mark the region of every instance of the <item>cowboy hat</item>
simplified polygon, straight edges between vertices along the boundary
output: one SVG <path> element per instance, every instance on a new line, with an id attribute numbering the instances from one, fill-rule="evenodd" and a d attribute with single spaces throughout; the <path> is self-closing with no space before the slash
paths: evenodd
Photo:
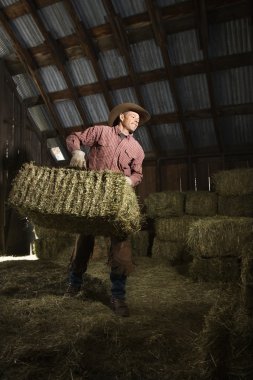
<path id="1" fill-rule="evenodd" d="M 117 118 L 120 114 L 128 111 L 132 111 L 138 113 L 140 117 L 139 125 L 143 124 L 149 120 L 151 116 L 150 115 L 145 109 L 134 103 L 123 103 L 116 106 L 111 110 L 109 114 L 108 121 L 109 126 L 113 126 L 114 123 Z"/>

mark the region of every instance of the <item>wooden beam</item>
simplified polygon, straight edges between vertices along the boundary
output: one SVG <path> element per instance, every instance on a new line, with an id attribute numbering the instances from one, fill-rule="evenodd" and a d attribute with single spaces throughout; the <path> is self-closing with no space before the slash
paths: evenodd
<path id="1" fill-rule="evenodd" d="M 110 110 L 113 106 L 112 98 L 111 97 L 110 90 L 108 87 L 102 72 L 98 63 L 98 55 L 97 50 L 89 33 L 84 24 L 80 21 L 75 9 L 72 4 L 69 0 L 63 0 L 64 5 L 68 12 L 76 28 L 76 33 L 79 39 L 80 45 L 83 51 L 83 56 L 87 55 L 91 61 L 99 83 L 104 96 L 108 107 Z"/>
<path id="2" fill-rule="evenodd" d="M 218 119 L 218 115 L 216 110 L 216 106 L 213 86 L 208 51 L 208 25 L 206 5 L 205 2 L 207 0 L 195 0 L 196 14 L 196 21 L 198 24 L 199 39 L 200 43 L 200 47 L 203 52 L 205 67 L 205 73 L 207 81 L 209 98 L 211 107 L 211 111 L 215 133 L 218 146 L 221 153 L 225 150 L 222 142 L 221 135 L 219 128 Z"/>
<path id="3" fill-rule="evenodd" d="M 69 90 L 71 94 L 71 98 L 75 103 L 78 111 L 82 119 L 83 123 L 87 122 L 85 113 L 78 97 L 77 91 L 73 85 L 68 73 L 65 67 L 66 61 L 66 56 L 64 50 L 59 42 L 58 43 L 54 40 L 52 36 L 46 29 L 41 19 L 38 14 L 36 6 L 33 1 L 29 0 L 23 0 L 23 3 L 28 13 L 30 13 L 35 21 L 37 26 L 45 39 L 45 44 L 48 48 L 53 59 L 53 62 L 63 75 L 64 79 Z"/>
<path id="4" fill-rule="evenodd" d="M 130 79 L 130 82 L 133 86 L 135 90 L 138 102 L 141 106 L 144 106 L 144 102 L 142 94 L 140 88 L 139 77 L 137 73 L 135 72 L 130 55 L 130 44 L 124 27 L 122 18 L 116 13 L 112 4 L 111 0 L 102 0 L 104 6 L 107 13 L 107 17 L 109 21 L 116 43 L 116 45 L 120 53 L 125 59 Z M 155 154 L 158 154 L 158 146 L 154 138 L 152 131 L 147 127 L 147 131 L 150 141 L 154 148 Z"/>
<path id="5" fill-rule="evenodd" d="M 12 42 L 15 47 L 17 55 L 23 64 L 27 71 L 31 76 L 38 88 L 44 101 L 48 108 L 53 120 L 55 124 L 54 125 L 57 130 L 63 135 L 65 134 L 65 130 L 61 125 L 54 107 L 48 95 L 44 90 L 43 85 L 37 71 L 38 68 L 31 55 L 28 50 L 23 48 L 17 39 L 11 27 L 5 14 L 3 9 L 0 9 L 0 20 L 5 30 Z"/>
<path id="6" fill-rule="evenodd" d="M 174 100 L 176 109 L 178 110 L 179 114 L 178 122 L 179 122 L 183 139 L 186 150 L 190 154 L 193 149 L 193 146 L 190 135 L 188 132 L 183 115 L 183 111 L 174 76 L 172 67 L 168 53 L 167 45 L 166 40 L 167 42 L 166 34 L 163 26 L 161 17 L 160 12 L 157 8 L 152 0 L 146 0 L 146 4 L 151 21 L 154 33 L 155 39 L 157 44 L 160 48 L 163 59 L 168 80 L 170 85 L 170 89 Z"/>

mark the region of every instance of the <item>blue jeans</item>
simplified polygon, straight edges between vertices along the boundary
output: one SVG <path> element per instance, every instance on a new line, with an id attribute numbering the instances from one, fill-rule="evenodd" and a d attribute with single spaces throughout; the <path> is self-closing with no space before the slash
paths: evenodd
<path id="1" fill-rule="evenodd" d="M 112 272 L 110 273 L 111 287 L 111 294 L 113 298 L 120 299 L 125 299 L 126 287 L 126 282 L 127 276 L 122 274 L 116 274 Z M 76 274 L 72 271 L 70 271 L 69 274 L 69 282 L 75 287 L 81 287 L 83 280 L 83 276 L 79 274 L 78 275 Z"/>

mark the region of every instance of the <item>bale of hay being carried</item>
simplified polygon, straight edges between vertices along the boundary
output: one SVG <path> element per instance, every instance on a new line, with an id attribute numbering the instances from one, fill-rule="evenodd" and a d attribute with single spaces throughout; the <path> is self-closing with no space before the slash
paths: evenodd
<path id="1" fill-rule="evenodd" d="M 170 191 L 164 192 L 158 192 L 149 194 L 148 197 L 143 201 L 146 207 L 146 211 L 147 217 L 152 218 L 165 217 L 176 216 L 180 216 L 184 214 L 184 200 L 185 196 L 183 192 Z"/>
<path id="2" fill-rule="evenodd" d="M 23 215 L 28 216 L 31 221 L 36 225 L 51 229 L 63 231 L 70 233 L 83 233 L 95 235 L 112 236 L 123 236 L 140 230 L 141 224 L 140 210 L 137 198 L 135 193 L 131 186 L 125 182 L 125 177 L 120 173 L 116 173 L 109 171 L 83 171 L 70 168 L 59 168 L 39 167 L 32 163 L 22 165 L 23 166 L 14 180 L 9 196 L 9 204 L 16 209 Z"/>
<path id="3" fill-rule="evenodd" d="M 233 196 L 240 195 L 253 194 L 253 168 L 247 168 L 243 169 L 237 169 L 220 171 L 216 173 L 212 176 L 212 181 L 214 185 L 216 191 L 219 195 L 226 196 Z"/>
<path id="4" fill-rule="evenodd" d="M 217 194 L 213 192 L 203 191 L 188 191 L 190 192 L 186 192 L 185 205 L 185 210 L 186 214 L 190 215 L 201 216 L 213 216 L 217 214 L 217 204 L 218 206 Z"/>

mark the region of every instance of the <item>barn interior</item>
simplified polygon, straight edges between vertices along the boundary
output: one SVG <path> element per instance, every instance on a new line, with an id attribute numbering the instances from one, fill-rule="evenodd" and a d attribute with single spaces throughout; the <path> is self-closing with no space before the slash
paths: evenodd
<path id="1" fill-rule="evenodd" d="M 82 379 L 113 380 L 250 380 L 253 376 L 253 93 L 253 38 L 252 27 L 253 5 L 249 0 L 0 0 L 0 316 L 0 379 L 78 380 Z M 94 125 L 107 125 L 109 112 L 115 105 L 126 102 L 136 103 L 148 110 L 151 119 L 135 131 L 134 136 L 144 150 L 143 179 L 134 192 L 140 208 L 141 228 L 130 236 L 136 271 L 128 279 L 128 301 L 131 313 L 129 318 L 117 318 L 108 307 L 110 287 L 107 260 L 110 239 L 97 232 L 93 255 L 79 297 L 72 299 L 64 298 L 69 261 L 75 242 L 73 231 L 63 234 L 60 229 L 48 228 L 47 221 L 36 227 L 32 216 L 15 206 L 22 191 L 11 203 L 10 196 L 15 180 L 24 167 L 30 170 L 36 167 L 61 173 L 69 167 L 71 156 L 66 147 L 66 138 L 71 132 L 83 131 Z M 37 194 L 49 177 L 44 177 L 33 190 Z"/>

